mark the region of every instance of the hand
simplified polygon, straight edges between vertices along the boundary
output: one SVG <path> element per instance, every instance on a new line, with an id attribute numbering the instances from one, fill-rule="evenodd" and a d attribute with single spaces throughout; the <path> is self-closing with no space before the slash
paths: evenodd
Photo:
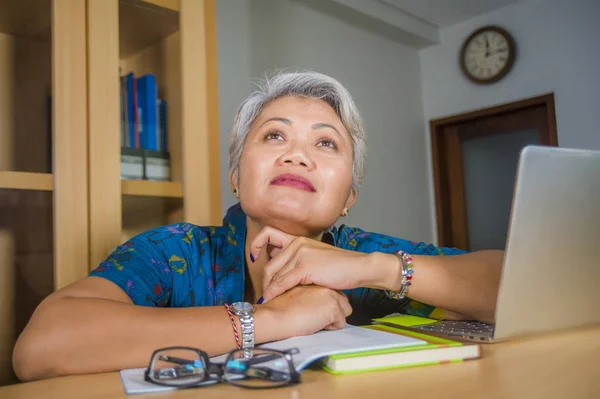
<path id="1" fill-rule="evenodd" d="M 269 255 L 272 257 L 265 266 L 262 285 L 263 289 L 263 296 L 265 303 L 297 285 L 308 285 L 313 284 L 337 290 L 350 289 L 362 286 L 375 280 L 374 275 L 383 274 L 382 269 L 375 266 L 384 266 L 384 262 L 373 262 L 374 255 L 340 249 L 318 241 L 303 237 L 293 236 L 271 227 L 266 227 L 259 233 L 251 244 L 250 251 L 256 260 L 268 245 Z M 398 263 L 393 258 L 391 262 Z M 386 278 L 390 278 L 389 273 Z"/>
<path id="2" fill-rule="evenodd" d="M 303 335 L 309 335 L 324 329 L 331 330 L 344 328 L 346 323 L 344 319 L 352 313 L 352 309 L 345 295 L 334 290 L 312 285 L 314 286 L 301 286 L 295 287 L 274 299 L 267 304 L 259 305 L 260 310 L 269 310 L 277 324 L 277 328 L 284 329 L 281 333 L 284 338 Z"/>

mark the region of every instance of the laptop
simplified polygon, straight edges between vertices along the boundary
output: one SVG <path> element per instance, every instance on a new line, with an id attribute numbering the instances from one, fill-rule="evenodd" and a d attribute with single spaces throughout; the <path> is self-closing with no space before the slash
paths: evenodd
<path id="1" fill-rule="evenodd" d="M 514 337 L 547 332 L 574 327 L 600 323 L 600 151 L 581 150 L 536 146 L 527 146 L 520 153 L 517 176 L 513 198 L 510 221 L 495 317 L 496 325 L 467 321 L 443 321 L 410 328 L 429 333 L 484 343 L 500 341 Z"/>

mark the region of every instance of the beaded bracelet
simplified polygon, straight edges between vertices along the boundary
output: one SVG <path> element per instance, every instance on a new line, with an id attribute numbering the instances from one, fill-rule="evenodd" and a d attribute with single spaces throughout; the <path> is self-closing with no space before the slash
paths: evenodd
<path id="1" fill-rule="evenodd" d="M 396 252 L 397 257 L 399 258 L 402 271 L 402 275 L 400 288 L 397 292 L 391 291 L 385 291 L 388 297 L 398 300 L 404 299 L 411 283 L 413 271 L 412 266 L 413 268 L 412 258 L 409 253 L 400 250 Z"/>
<path id="2" fill-rule="evenodd" d="M 241 349 L 241 345 L 234 317 L 227 303 L 224 304 L 224 305 L 231 321 L 233 329 L 234 335 L 238 349 Z"/>

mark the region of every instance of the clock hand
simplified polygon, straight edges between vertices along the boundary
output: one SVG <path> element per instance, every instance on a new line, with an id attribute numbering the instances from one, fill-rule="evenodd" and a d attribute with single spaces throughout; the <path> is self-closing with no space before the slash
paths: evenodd
<path id="1" fill-rule="evenodd" d="M 508 51 L 508 49 L 506 48 L 502 48 L 504 49 L 499 49 L 488 54 L 488 55 L 492 55 L 497 54 L 499 53 Z"/>
<path id="2" fill-rule="evenodd" d="M 490 54 L 489 53 L 489 41 L 487 35 L 485 35 L 486 50 L 485 55 L 486 59 Z"/>

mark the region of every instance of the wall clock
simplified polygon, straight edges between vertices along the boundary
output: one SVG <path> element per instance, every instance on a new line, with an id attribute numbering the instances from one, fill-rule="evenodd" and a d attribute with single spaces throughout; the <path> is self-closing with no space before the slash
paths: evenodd
<path id="1" fill-rule="evenodd" d="M 515 42 L 511 35 L 504 29 L 496 26 L 486 26 L 476 30 L 464 41 L 460 55 L 460 64 L 462 71 L 467 78 L 476 83 L 483 84 L 488 84 L 496 82 L 504 77 L 511 69 L 514 63 L 516 54 L 516 47 Z"/>

